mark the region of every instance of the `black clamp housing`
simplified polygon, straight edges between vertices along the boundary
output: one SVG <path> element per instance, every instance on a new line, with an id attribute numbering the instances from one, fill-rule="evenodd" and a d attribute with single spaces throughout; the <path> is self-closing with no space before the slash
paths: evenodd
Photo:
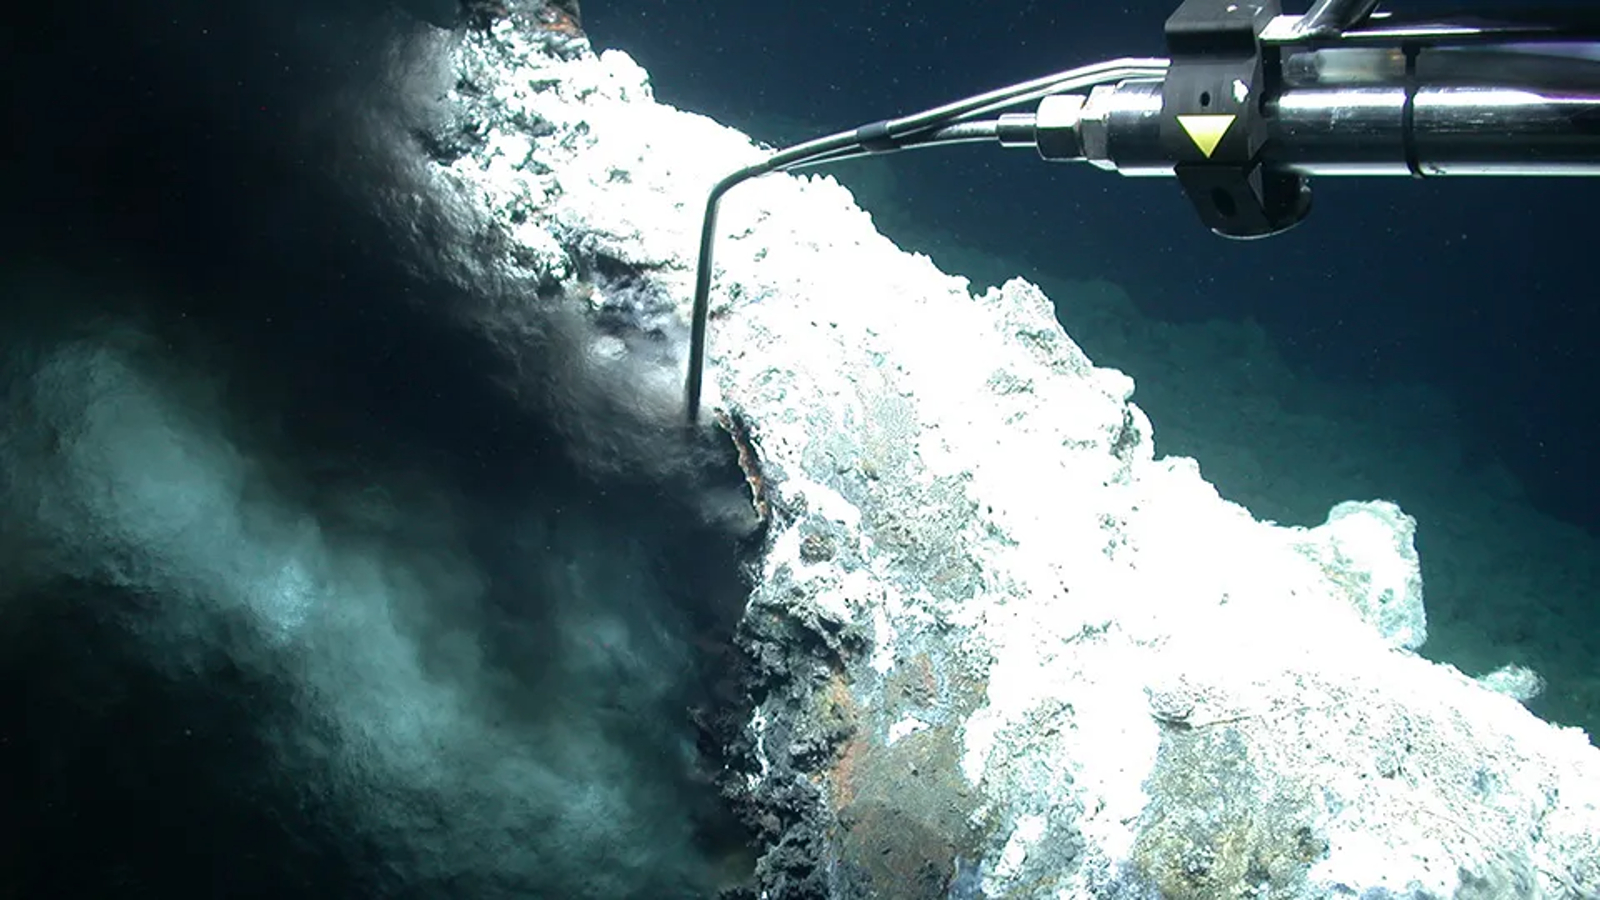
<path id="1" fill-rule="evenodd" d="M 1258 35 L 1280 10 L 1279 0 L 1186 0 L 1166 22 L 1165 31 L 1171 64 L 1162 89 L 1161 143 L 1164 152 L 1174 163 L 1174 173 L 1207 227 L 1226 238 L 1251 239 L 1276 235 L 1298 224 L 1309 213 L 1312 193 L 1304 175 L 1263 165 L 1261 151 L 1265 143 L 1264 101 L 1282 85 L 1279 51 L 1263 46 Z"/>

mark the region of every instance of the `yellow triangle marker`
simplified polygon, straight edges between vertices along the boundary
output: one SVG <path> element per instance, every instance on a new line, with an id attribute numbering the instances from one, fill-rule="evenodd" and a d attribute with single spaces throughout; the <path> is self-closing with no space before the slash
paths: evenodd
<path id="1" fill-rule="evenodd" d="M 1209 159 L 1224 135 L 1237 116 L 1230 114 L 1207 114 L 1205 115 L 1177 115 L 1177 120 L 1203 155 Z"/>

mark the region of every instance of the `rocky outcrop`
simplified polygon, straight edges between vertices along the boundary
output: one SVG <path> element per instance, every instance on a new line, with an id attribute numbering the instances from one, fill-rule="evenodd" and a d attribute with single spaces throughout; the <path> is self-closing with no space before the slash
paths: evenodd
<path id="1" fill-rule="evenodd" d="M 645 73 L 621 52 L 593 53 L 582 38 L 514 6 L 452 50 L 447 123 L 428 132 L 434 188 L 479 211 L 498 266 L 574 306 L 593 336 L 572 365 L 586 372 L 566 418 L 584 453 L 670 480 L 685 443 L 736 442 L 750 509 L 712 504 L 760 542 L 753 589 L 738 630 L 744 689 L 716 718 L 728 762 L 722 786 L 761 844 L 753 889 L 765 897 L 1591 896 L 1600 891 L 1600 758 L 1581 732 L 1544 725 L 1512 700 L 1411 652 L 1426 636 L 1412 521 L 1390 503 L 1342 504 L 1319 529 L 1278 528 L 1221 499 L 1187 459 L 1158 459 L 1128 376 L 1094 365 L 1057 323 L 1051 299 L 1020 279 L 982 294 L 883 238 L 845 190 L 825 177 L 771 176 L 738 188 L 724 202 L 712 312 L 706 423 L 687 439 L 675 422 L 700 211 L 709 185 L 762 153 L 738 132 L 654 101 Z M 599 401 L 627 428 L 598 427 L 584 409 Z"/>

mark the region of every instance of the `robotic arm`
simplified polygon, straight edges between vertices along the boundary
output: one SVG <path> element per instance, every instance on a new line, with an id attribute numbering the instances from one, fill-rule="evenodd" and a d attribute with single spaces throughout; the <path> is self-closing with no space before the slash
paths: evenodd
<path id="1" fill-rule="evenodd" d="M 956 143 L 985 142 L 1032 148 L 1047 161 L 1082 162 L 1126 175 L 1175 177 L 1209 229 L 1227 238 L 1252 239 L 1279 234 L 1302 221 L 1311 210 L 1310 176 L 1600 175 L 1600 8 L 1410 17 L 1375 11 L 1376 0 L 1318 0 L 1306 15 L 1281 15 L 1278 0 L 1185 0 L 1164 26 L 1170 59 L 1121 59 L 1079 68 L 796 145 L 722 179 L 710 193 L 701 234 L 686 389 L 688 423 L 698 422 L 717 206 L 725 191 L 752 177 L 865 155 Z M 1031 102 L 1034 112 L 1003 112 Z"/>

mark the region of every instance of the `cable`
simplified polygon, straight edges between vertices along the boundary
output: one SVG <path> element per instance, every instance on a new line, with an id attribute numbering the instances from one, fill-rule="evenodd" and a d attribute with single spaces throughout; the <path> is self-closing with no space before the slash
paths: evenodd
<path id="1" fill-rule="evenodd" d="M 716 182 L 708 197 L 702 224 L 691 319 L 690 349 L 685 384 L 687 425 L 693 428 L 698 422 L 702 388 L 716 224 L 720 200 L 730 189 L 746 180 L 770 173 L 907 149 L 996 139 L 999 121 L 978 121 L 981 117 L 1046 96 L 1132 78 L 1160 77 L 1168 70 L 1168 60 L 1152 58 L 1122 58 L 1064 71 L 980 94 L 897 119 L 879 121 L 782 149 L 759 163 L 741 169 Z"/>

